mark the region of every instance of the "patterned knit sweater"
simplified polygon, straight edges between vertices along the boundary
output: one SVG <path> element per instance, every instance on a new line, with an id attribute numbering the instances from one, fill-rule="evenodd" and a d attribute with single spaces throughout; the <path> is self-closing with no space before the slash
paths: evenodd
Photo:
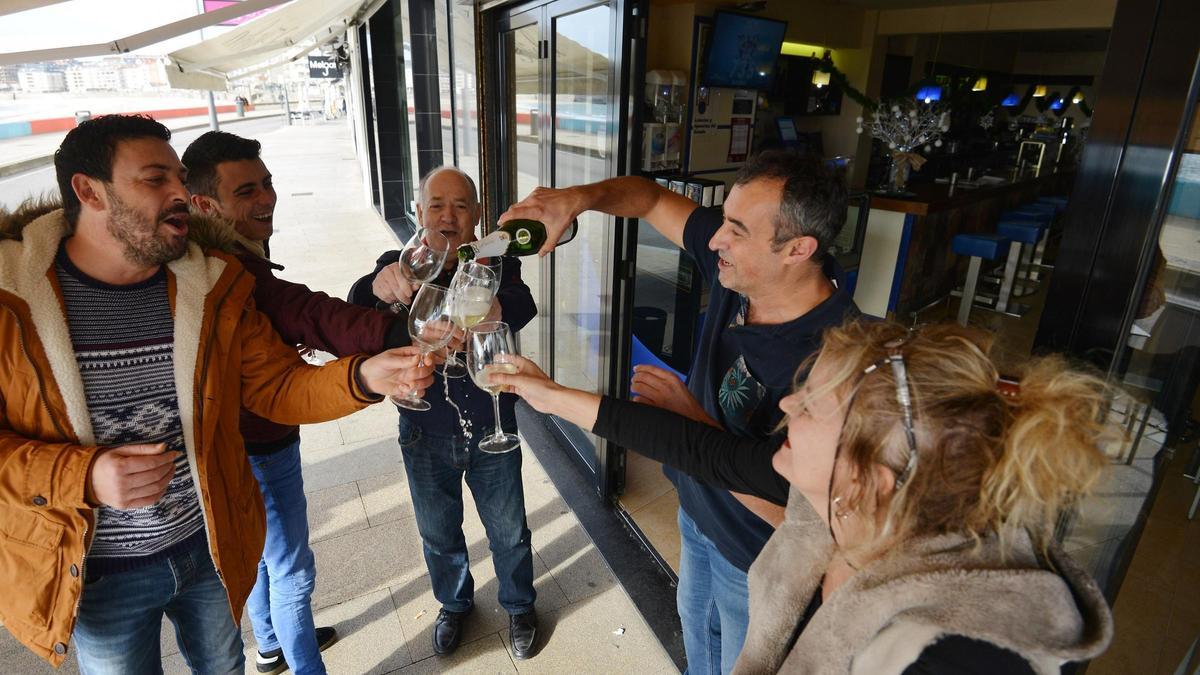
<path id="1" fill-rule="evenodd" d="M 72 341 L 81 375 L 97 444 L 104 446 L 164 443 L 168 449 L 180 451 L 168 489 L 158 503 L 142 508 L 122 510 L 101 506 L 97 511 L 96 529 L 88 558 L 89 574 L 107 574 L 135 569 L 205 542 L 203 518 L 186 455 L 173 374 L 174 328 L 168 297 L 165 268 L 146 282 L 117 287 L 90 278 L 73 265 L 61 246 L 54 267 L 63 293 Z"/>

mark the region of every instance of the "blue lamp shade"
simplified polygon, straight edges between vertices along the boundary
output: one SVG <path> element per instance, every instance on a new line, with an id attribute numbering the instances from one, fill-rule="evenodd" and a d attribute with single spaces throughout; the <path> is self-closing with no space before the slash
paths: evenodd
<path id="1" fill-rule="evenodd" d="M 1063 98 L 1059 97 L 1049 105 L 1050 110 L 1059 110 L 1063 109 L 1065 103 Z"/>
<path id="2" fill-rule="evenodd" d="M 928 85 L 920 88 L 915 96 L 916 100 L 927 103 L 941 100 L 942 88 L 936 85 Z"/>
<path id="3" fill-rule="evenodd" d="M 1020 101 L 1020 97 L 1014 92 L 1010 92 L 1001 102 L 1001 106 L 1008 107 L 1014 107 L 1018 105 Z"/>

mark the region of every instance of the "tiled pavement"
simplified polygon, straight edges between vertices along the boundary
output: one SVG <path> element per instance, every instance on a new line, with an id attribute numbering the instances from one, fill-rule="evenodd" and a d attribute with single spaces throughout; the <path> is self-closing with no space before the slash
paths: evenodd
<path id="1" fill-rule="evenodd" d="M 482 526 L 469 502 L 464 528 L 473 562 L 477 607 L 468 622 L 464 644 L 451 658 L 432 655 L 431 630 L 438 608 L 430 589 L 398 447 L 395 409 L 385 402 L 338 421 L 302 428 L 302 450 L 309 517 L 318 574 L 313 600 L 318 625 L 336 625 L 342 638 L 323 655 L 330 673 L 524 672 L 557 673 L 677 672 L 673 664 L 529 450 L 523 452 L 525 497 L 532 536 L 541 633 L 539 652 L 530 660 L 515 662 L 508 644 L 507 618 L 495 599 L 497 587 Z M 273 258 L 288 267 L 280 276 L 341 296 L 358 276 L 372 269 L 377 254 L 398 244 L 373 210 L 365 207 L 349 129 L 344 121 L 282 128 L 261 137 L 264 159 L 273 173 L 280 198 L 272 247 Z M 53 671 L 0 629 L 0 673 L 48 673 Z M 163 669 L 168 673 L 187 672 L 168 622 L 163 622 Z M 253 672 L 253 638 L 244 619 L 249 672 Z M 69 658 L 60 672 L 78 672 L 74 660 Z"/>

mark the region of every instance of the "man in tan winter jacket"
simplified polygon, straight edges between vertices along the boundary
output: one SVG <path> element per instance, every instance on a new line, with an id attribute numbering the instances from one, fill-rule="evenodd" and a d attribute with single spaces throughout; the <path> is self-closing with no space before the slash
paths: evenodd
<path id="1" fill-rule="evenodd" d="M 173 621 L 187 665 L 200 672 L 242 672 L 243 658 L 238 622 L 261 556 L 264 528 L 263 506 L 238 431 L 240 407 L 285 424 L 313 423 L 343 416 L 383 398 L 431 382 L 429 367 L 417 368 L 415 351 L 393 350 L 374 357 L 354 356 L 317 368 L 306 365 L 253 307 L 253 279 L 232 256 L 189 245 L 185 175 L 165 127 L 145 117 L 111 115 L 86 122 L 68 134 L 54 159 L 64 207 L 25 223 L 18 215 L 0 222 L 0 621 L 17 639 L 56 667 L 73 648 L 84 673 L 152 672 L 159 668 L 159 629 L 164 612 Z"/>

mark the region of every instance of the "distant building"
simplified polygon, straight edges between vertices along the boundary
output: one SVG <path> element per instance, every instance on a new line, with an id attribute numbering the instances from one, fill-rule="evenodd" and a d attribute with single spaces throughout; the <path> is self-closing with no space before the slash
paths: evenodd
<path id="1" fill-rule="evenodd" d="M 55 70 L 53 71 L 22 69 L 18 75 L 22 91 L 33 93 L 47 93 L 67 91 L 67 82 L 64 72 Z"/>
<path id="2" fill-rule="evenodd" d="M 121 66 L 120 75 L 123 88 L 127 90 L 142 90 L 158 88 L 167 86 L 167 82 L 162 64 L 155 59 L 141 59 Z"/>
<path id="3" fill-rule="evenodd" d="M 71 92 L 104 91 L 115 91 L 122 88 L 122 79 L 120 71 L 111 64 L 101 62 L 99 63 L 86 63 L 78 64 L 65 71 L 67 90 Z"/>

